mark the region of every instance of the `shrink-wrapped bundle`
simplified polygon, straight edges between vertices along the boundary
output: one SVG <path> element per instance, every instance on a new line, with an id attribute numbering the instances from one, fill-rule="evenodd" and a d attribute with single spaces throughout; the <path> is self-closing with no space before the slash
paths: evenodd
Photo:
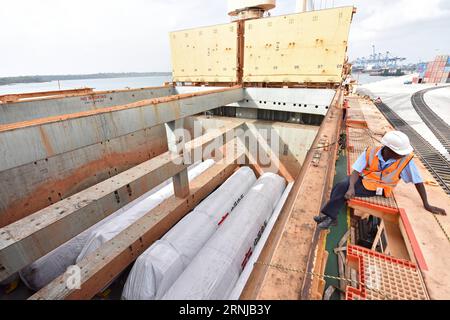
<path id="1" fill-rule="evenodd" d="M 122 296 L 125 300 L 135 299 L 148 300 L 161 298 L 192 260 L 205 243 L 228 217 L 236 207 L 256 180 L 254 173 L 249 167 L 242 167 L 229 178 L 215 191 L 199 204 L 191 213 L 186 216 L 158 241 L 145 251 L 136 261 L 127 279 Z"/>
<path id="2" fill-rule="evenodd" d="M 81 252 L 77 258 L 77 262 L 78 262 L 88 255 L 93 252 L 103 244 L 113 238 L 140 218 L 163 202 L 174 194 L 173 184 L 169 184 L 154 193 L 144 200 L 138 203 L 113 219 L 111 219 L 93 232 L 91 232 Z M 192 168 L 188 173 L 189 180 L 194 179 L 209 168 L 214 165 L 214 160 L 209 159 Z"/>
<path id="3" fill-rule="evenodd" d="M 172 179 L 169 179 L 159 185 L 138 198 L 134 200 L 73 238 L 37 260 L 28 266 L 22 269 L 19 274 L 24 283 L 31 289 L 37 291 L 65 272 L 69 266 L 74 265 L 83 249 L 87 244 L 99 230 L 103 230 L 103 226 L 110 221 L 118 221 L 115 219 L 125 213 L 149 210 L 159 203 L 155 200 L 154 194 L 165 188 L 165 197 L 169 197 L 173 192 Z M 202 163 L 195 164 L 189 168 L 189 173 L 191 178 L 196 177 L 214 164 L 214 160 L 208 160 Z M 157 197 L 159 202 L 165 199 L 163 197 Z"/>
<path id="4" fill-rule="evenodd" d="M 207 242 L 172 286 L 162 298 L 173 300 L 195 300 L 226 299 L 231 292 L 261 235 L 273 211 L 285 188 L 285 179 L 273 173 L 266 173 L 261 176 L 238 205 L 233 213 Z"/>

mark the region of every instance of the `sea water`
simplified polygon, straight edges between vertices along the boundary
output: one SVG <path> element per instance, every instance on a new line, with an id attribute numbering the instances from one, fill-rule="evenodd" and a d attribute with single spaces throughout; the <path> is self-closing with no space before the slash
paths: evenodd
<path id="1" fill-rule="evenodd" d="M 135 77 L 115 78 L 93 79 L 87 79 L 65 80 L 47 82 L 33 83 L 22 83 L 6 85 L 0 85 L 0 95 L 9 94 L 46 91 L 63 90 L 85 88 L 87 87 L 92 88 L 97 91 L 104 90 L 111 90 L 146 87 L 161 86 L 166 82 L 171 81 L 171 76 L 149 76 L 145 77 Z"/>

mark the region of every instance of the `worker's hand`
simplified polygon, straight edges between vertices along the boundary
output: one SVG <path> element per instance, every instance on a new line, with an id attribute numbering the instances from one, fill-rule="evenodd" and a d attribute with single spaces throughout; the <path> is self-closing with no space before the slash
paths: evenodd
<path id="1" fill-rule="evenodd" d="M 432 206 L 428 204 L 427 204 L 424 206 L 426 210 L 434 214 L 445 215 L 446 215 L 446 211 L 444 209 Z"/>
<path id="2" fill-rule="evenodd" d="M 354 187 L 349 187 L 344 197 L 348 200 L 354 197 L 355 195 L 355 191 Z"/>

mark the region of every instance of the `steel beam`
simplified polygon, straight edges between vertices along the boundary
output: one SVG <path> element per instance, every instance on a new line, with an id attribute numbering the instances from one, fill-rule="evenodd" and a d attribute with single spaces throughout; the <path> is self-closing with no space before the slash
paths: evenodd
<path id="1" fill-rule="evenodd" d="M 0 153 L 2 157 L 0 164 L 0 171 L 36 161 L 86 146 L 144 129 L 216 108 L 243 99 L 244 91 L 241 87 L 233 87 L 224 89 L 212 90 L 203 92 L 178 95 L 141 101 L 125 105 L 93 110 L 60 116 L 56 116 L 0 126 Z"/>
<path id="2" fill-rule="evenodd" d="M 164 153 L 122 173 L 91 187 L 5 227 L 0 229 L 0 282 L 9 276 L 52 250 L 143 194 L 186 168 L 188 164 L 182 158 L 192 162 L 194 156 L 219 139 L 225 140 L 233 138 L 236 133 L 243 130 L 234 130 L 243 126 L 243 122 L 232 124 L 227 124 L 216 132 L 208 133 L 187 143 L 185 154 L 175 156 L 169 152 Z"/>
<path id="3" fill-rule="evenodd" d="M 174 87 L 169 86 L 163 87 L 152 87 L 129 90 L 121 90 L 103 91 L 71 93 L 69 92 L 77 92 L 77 90 L 61 91 L 55 91 L 59 94 L 55 96 L 47 95 L 43 97 L 17 101 L 12 103 L 0 103 L 0 125 L 31 120 L 35 119 L 81 112 L 130 103 L 142 100 L 162 97 L 176 94 Z M 17 95 L 22 98 L 23 95 Z"/>
<path id="4" fill-rule="evenodd" d="M 335 89 L 291 88 L 245 88 L 244 98 L 226 106 L 244 108 L 267 110 L 272 110 L 299 113 L 321 115 L 325 115 L 329 109 L 336 91 Z M 202 92 L 206 90 L 206 87 L 175 87 L 176 92 L 180 93 L 189 92 Z"/>
<path id="5" fill-rule="evenodd" d="M 167 141 L 163 139 L 165 132 L 163 124 L 151 128 L 147 128 L 106 141 L 94 144 L 32 163 L 13 168 L 0 172 L 0 228 L 19 220 L 44 208 L 133 167 L 167 151 Z"/>
<path id="6" fill-rule="evenodd" d="M 245 153 L 241 149 L 231 158 L 227 158 L 224 164 L 217 164 L 191 182 L 191 194 L 185 198 L 171 197 L 160 206 L 150 211 L 144 216 L 77 264 L 80 271 L 81 281 L 79 289 L 68 288 L 66 284 L 71 275 L 63 274 L 30 298 L 34 300 L 43 299 L 47 300 L 64 299 L 90 299 L 110 282 L 116 276 L 121 272 L 155 241 L 157 240 L 211 192 L 230 176 L 237 167 L 236 161 Z"/>

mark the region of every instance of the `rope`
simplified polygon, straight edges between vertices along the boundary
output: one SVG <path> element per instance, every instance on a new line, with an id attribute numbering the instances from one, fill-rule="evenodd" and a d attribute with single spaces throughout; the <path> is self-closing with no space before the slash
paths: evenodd
<path id="1" fill-rule="evenodd" d="M 360 283 L 359 281 L 340 277 L 328 275 L 326 274 L 319 274 L 299 269 L 289 268 L 290 267 L 285 267 L 279 264 L 275 264 L 277 265 L 261 262 L 254 262 L 255 266 L 257 264 L 269 267 L 283 271 L 287 271 L 305 274 L 321 278 L 326 278 L 336 280 L 340 280 L 345 281 L 351 284 L 355 283 L 360 285 L 364 287 L 368 290 L 376 293 L 385 299 L 393 300 L 388 294 L 377 289 L 371 287 L 364 283 Z"/>
<path id="2" fill-rule="evenodd" d="M 308 150 L 313 150 L 327 148 L 336 144 L 337 143 L 339 142 L 337 141 L 335 141 L 333 142 L 320 147 L 313 147 L 307 150 L 310 151 Z"/>

